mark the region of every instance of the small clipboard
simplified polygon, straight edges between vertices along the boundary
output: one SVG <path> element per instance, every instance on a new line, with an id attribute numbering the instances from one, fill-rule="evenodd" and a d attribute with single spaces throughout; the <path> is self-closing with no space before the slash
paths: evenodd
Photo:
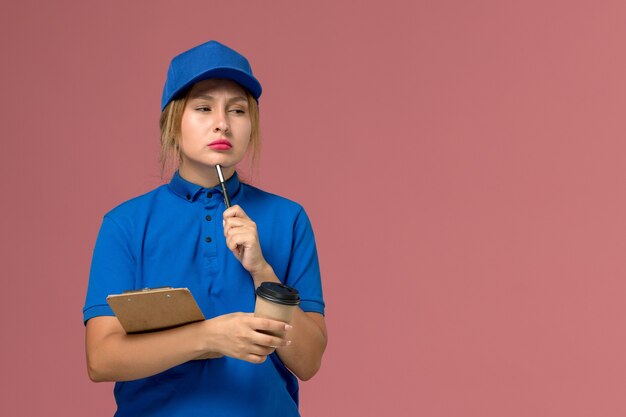
<path id="1" fill-rule="evenodd" d="M 121 294 L 108 295 L 107 301 L 126 332 L 135 333 L 163 330 L 194 322 L 201 321 L 205 319 L 203 314 L 190 291 L 186 288 L 163 287 L 159 288 L 128 291 Z"/>

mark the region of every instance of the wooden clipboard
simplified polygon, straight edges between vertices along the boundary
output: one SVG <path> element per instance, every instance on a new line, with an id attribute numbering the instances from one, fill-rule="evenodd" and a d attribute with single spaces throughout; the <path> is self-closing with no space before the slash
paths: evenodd
<path id="1" fill-rule="evenodd" d="M 192 294 L 187 288 L 182 288 L 162 287 L 164 288 L 147 289 L 125 292 L 121 294 L 109 295 L 106 300 L 127 333 L 134 333 L 161 330 L 175 327 L 205 319 Z"/>

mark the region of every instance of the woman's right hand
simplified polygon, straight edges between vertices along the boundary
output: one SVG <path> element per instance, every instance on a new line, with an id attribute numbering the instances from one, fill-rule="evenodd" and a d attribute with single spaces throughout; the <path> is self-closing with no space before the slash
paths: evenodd
<path id="1" fill-rule="evenodd" d="M 272 353 L 278 347 L 288 346 L 291 342 L 288 338 L 288 331 L 292 327 L 284 322 L 256 317 L 251 313 L 230 313 L 203 322 L 206 330 L 205 334 L 207 345 L 207 354 L 211 355 L 220 354 L 257 364 L 265 361 L 268 355 Z M 264 333 L 269 331 L 275 335 Z M 276 334 L 282 335 L 282 337 L 276 336 Z"/>

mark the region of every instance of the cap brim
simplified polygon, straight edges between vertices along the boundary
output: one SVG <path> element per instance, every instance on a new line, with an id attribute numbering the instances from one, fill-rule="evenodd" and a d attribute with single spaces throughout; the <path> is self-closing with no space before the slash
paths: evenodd
<path id="1" fill-rule="evenodd" d="M 207 79 L 216 78 L 232 80 L 237 83 L 250 92 L 251 95 L 258 101 L 259 98 L 262 92 L 262 88 L 259 82 L 253 77 L 237 68 L 227 67 L 222 67 L 218 68 L 213 68 L 198 74 L 192 78 L 186 83 L 170 94 L 169 98 L 162 103 L 162 110 L 173 100 L 181 97 L 197 82 Z"/>

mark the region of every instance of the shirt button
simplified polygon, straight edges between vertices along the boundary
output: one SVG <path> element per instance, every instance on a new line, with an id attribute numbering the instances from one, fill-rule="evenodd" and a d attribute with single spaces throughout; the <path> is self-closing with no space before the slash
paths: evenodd
<path id="1" fill-rule="evenodd" d="M 212 197 L 212 193 L 208 192 L 207 194 L 207 198 L 211 198 Z"/>
<path id="2" fill-rule="evenodd" d="M 187 200 L 190 200 L 191 198 L 190 194 L 187 194 L 186 196 Z"/>
<path id="3" fill-rule="evenodd" d="M 211 237 L 207 236 L 205 239 L 206 242 L 209 243 L 212 241 Z"/>
<path id="4" fill-rule="evenodd" d="M 208 221 L 211 221 L 211 216 L 210 215 L 206 215 L 205 219 Z"/>

